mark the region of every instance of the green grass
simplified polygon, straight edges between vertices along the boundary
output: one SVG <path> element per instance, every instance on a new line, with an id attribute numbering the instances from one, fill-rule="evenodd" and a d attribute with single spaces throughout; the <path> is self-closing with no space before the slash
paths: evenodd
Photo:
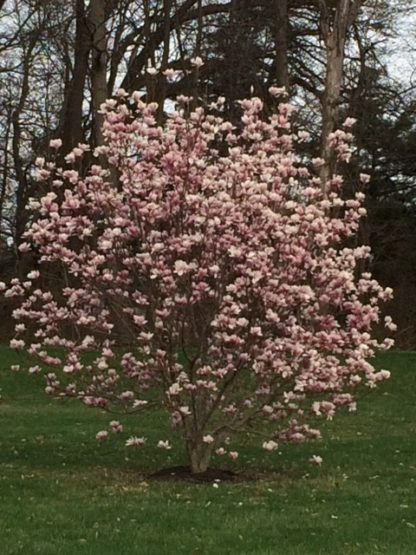
<path id="1" fill-rule="evenodd" d="M 60 404 L 44 396 L 42 378 L 12 373 L 7 369 L 11 363 L 25 359 L 4 348 L 1 352 L 0 387 L 0 548 L 1 554 L 84 555 L 124 555 L 133 554 L 148 555 L 210 554 L 267 555 L 362 554 L 416 555 L 416 353 L 390 353 L 379 359 L 378 365 L 392 370 L 392 379 L 361 401 L 357 415 L 342 415 L 324 426 L 324 442 L 283 447 L 279 455 L 267 455 L 254 444 L 242 445 L 237 463 L 221 460 L 221 466 L 258 473 L 262 479 L 239 484 L 201 485 L 155 482 L 147 478 L 148 473 L 164 466 L 184 462 L 179 448 L 173 449 L 167 462 L 165 453 L 151 447 L 132 452 L 123 447 L 123 438 L 98 445 L 94 438 L 96 431 L 107 427 L 108 415 L 71 403 Z M 128 431 L 148 436 L 150 445 L 166 435 L 164 417 L 160 415 L 127 424 Z M 323 455 L 324 466 L 312 469 L 306 460 L 314 453 Z"/>

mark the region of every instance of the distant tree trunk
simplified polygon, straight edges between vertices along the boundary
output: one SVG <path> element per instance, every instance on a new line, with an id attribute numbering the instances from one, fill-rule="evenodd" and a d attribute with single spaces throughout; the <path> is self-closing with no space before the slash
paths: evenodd
<path id="1" fill-rule="evenodd" d="M 339 106 L 342 83 L 345 52 L 345 46 L 348 30 L 357 17 L 362 0 L 338 0 L 335 10 L 329 6 L 329 2 L 326 0 L 321 2 L 320 28 L 326 49 L 326 66 L 325 87 L 322 102 L 321 156 L 325 162 L 321 170 L 321 177 L 324 187 L 332 172 L 334 164 L 334 159 L 328 144 L 329 135 L 334 131 L 338 123 Z"/>
<path id="2" fill-rule="evenodd" d="M 27 198 L 28 188 L 27 177 L 23 159 L 21 153 L 21 144 L 22 130 L 21 117 L 30 92 L 29 78 L 32 65 L 32 56 L 38 36 L 34 35 L 25 53 L 22 78 L 21 91 L 17 106 L 13 111 L 11 117 L 11 121 L 13 130 L 12 141 L 12 154 L 16 180 L 17 184 L 16 195 L 16 205 L 14 223 L 14 240 L 15 246 L 19 244 L 26 225 L 25 208 Z"/>
<path id="3" fill-rule="evenodd" d="M 5 131 L 4 139 L 3 144 L 3 162 L 2 175 L 0 189 L 0 225 L 2 228 L 3 220 L 3 213 L 4 205 L 7 193 L 9 177 L 9 142 L 11 134 L 12 128 L 12 111 L 10 105 L 7 108 L 7 115 Z"/>
<path id="4" fill-rule="evenodd" d="M 108 98 L 107 81 L 107 40 L 106 25 L 105 0 L 91 0 L 90 5 L 89 22 L 92 38 L 92 58 L 91 77 L 92 95 L 93 117 L 92 123 L 93 127 L 93 140 L 95 145 L 101 145 L 105 142 L 102 131 L 103 119 L 103 115 L 99 113 L 101 104 Z"/>
<path id="5" fill-rule="evenodd" d="M 169 62 L 170 46 L 171 18 L 171 14 L 172 0 L 163 0 L 164 14 L 164 28 L 163 49 L 160 70 L 162 72 L 167 68 Z M 161 73 L 159 76 L 159 84 L 156 98 L 159 105 L 157 117 L 159 123 L 162 123 L 164 112 L 164 107 L 167 90 L 167 85 L 165 76 Z"/>
<path id="6" fill-rule="evenodd" d="M 84 0 L 76 0 L 76 28 L 74 62 L 74 68 L 71 82 L 67 82 L 61 125 L 60 135 L 63 141 L 63 153 L 67 152 L 83 140 L 82 125 L 82 114 L 85 82 L 88 70 L 88 58 L 91 45 L 90 36 L 87 23 Z"/>
<path id="7" fill-rule="evenodd" d="M 288 52 L 288 27 L 289 23 L 288 6 L 288 0 L 274 0 L 275 4 L 276 22 L 275 42 L 276 54 L 275 58 L 276 70 L 276 83 L 278 86 L 282 86 L 289 90 Z"/>

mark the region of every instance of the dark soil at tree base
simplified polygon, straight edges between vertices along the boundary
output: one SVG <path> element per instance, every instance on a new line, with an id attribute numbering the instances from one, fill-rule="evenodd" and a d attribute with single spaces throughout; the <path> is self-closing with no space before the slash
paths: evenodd
<path id="1" fill-rule="evenodd" d="M 150 475 L 149 478 L 153 480 L 170 481 L 187 481 L 197 483 L 239 482 L 252 481 L 256 479 L 253 475 L 237 473 L 228 470 L 213 468 L 209 468 L 205 471 L 200 473 L 192 473 L 189 466 L 176 466 L 174 467 L 164 468 Z"/>

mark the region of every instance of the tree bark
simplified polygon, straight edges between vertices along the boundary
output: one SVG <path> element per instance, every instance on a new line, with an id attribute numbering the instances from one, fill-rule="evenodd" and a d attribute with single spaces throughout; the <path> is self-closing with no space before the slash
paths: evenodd
<path id="1" fill-rule="evenodd" d="M 104 139 L 102 130 L 103 120 L 103 116 L 100 112 L 100 106 L 108 98 L 107 81 L 107 38 L 106 25 L 105 0 L 91 0 L 90 5 L 89 22 L 92 38 L 92 54 L 91 77 L 92 95 L 93 117 L 93 138 L 95 146 L 100 146 L 104 144 Z"/>
<path id="2" fill-rule="evenodd" d="M 16 205 L 14 223 L 14 241 L 15 245 L 19 244 L 26 225 L 25 209 L 28 191 L 28 185 L 26 171 L 21 153 L 21 138 L 22 134 L 21 121 L 21 117 L 30 92 L 30 86 L 29 79 L 32 66 L 32 56 L 38 36 L 34 35 L 25 53 L 20 97 L 17 105 L 11 115 L 11 122 L 13 130 L 12 139 L 12 152 L 15 174 L 15 178 L 17 183 L 16 196 Z"/>
<path id="3" fill-rule="evenodd" d="M 187 443 L 187 450 L 191 471 L 192 473 L 196 474 L 205 472 L 208 468 L 212 453 L 212 448 L 210 445 L 199 442 L 188 440 Z"/>
<path id="4" fill-rule="evenodd" d="M 288 5 L 288 0 L 275 0 L 276 26 L 275 39 L 276 57 L 275 55 L 276 73 L 276 82 L 279 87 L 285 87 L 288 91 L 289 87 L 288 55 L 288 28 L 289 24 Z"/>
<path id="5" fill-rule="evenodd" d="M 84 0 L 76 0 L 76 28 L 74 62 L 74 68 L 72 79 L 68 84 L 65 96 L 60 134 L 63 141 L 63 147 L 62 152 L 66 153 L 83 140 L 82 125 L 82 115 L 85 83 L 88 70 L 88 59 L 91 43 L 86 17 Z"/>
<path id="6" fill-rule="evenodd" d="M 328 143 L 329 136 L 336 128 L 338 124 L 339 106 L 343 76 L 343 71 L 347 33 L 350 27 L 357 17 L 362 0 L 339 0 L 332 19 L 331 14 L 331 9 L 327 0 L 322 0 L 320 4 L 321 10 L 320 27 L 326 50 L 326 66 L 325 87 L 322 102 L 321 156 L 325 162 L 321 169 L 321 178 L 324 188 L 333 171 L 335 160 Z"/>

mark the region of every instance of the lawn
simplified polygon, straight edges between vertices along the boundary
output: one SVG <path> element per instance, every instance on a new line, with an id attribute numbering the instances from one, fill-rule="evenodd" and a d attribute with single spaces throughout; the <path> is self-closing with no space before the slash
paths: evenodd
<path id="1" fill-rule="evenodd" d="M 164 466 L 183 463 L 183 455 L 177 446 L 170 453 L 170 460 L 166 462 L 166 454 L 150 446 L 134 452 L 122 446 L 127 434 L 147 435 L 149 445 L 167 437 L 164 415 L 154 415 L 143 421 L 128 421 L 125 437 L 99 444 L 94 439 L 96 431 L 107 427 L 109 415 L 71 403 L 57 403 L 44 395 L 42 378 L 9 372 L 9 364 L 25 360 L 4 347 L 1 351 L 0 388 L 0 542 L 2 554 L 90 555 L 172 555 L 189 554 L 220 555 L 266 555 L 363 554 L 416 555 L 416 353 L 389 353 L 378 359 L 377 366 L 392 370 L 392 379 L 360 401 L 357 414 L 341 415 L 324 426 L 324 441 L 296 446 L 283 446 L 278 454 L 266 454 L 254 443 L 243 443 L 238 461 L 218 459 L 214 463 L 223 467 L 255 473 L 259 479 L 242 483 L 199 484 L 160 482 L 149 479 L 149 473 Z M 310 467 L 308 458 L 319 453 L 325 461 L 321 468 Z"/>

